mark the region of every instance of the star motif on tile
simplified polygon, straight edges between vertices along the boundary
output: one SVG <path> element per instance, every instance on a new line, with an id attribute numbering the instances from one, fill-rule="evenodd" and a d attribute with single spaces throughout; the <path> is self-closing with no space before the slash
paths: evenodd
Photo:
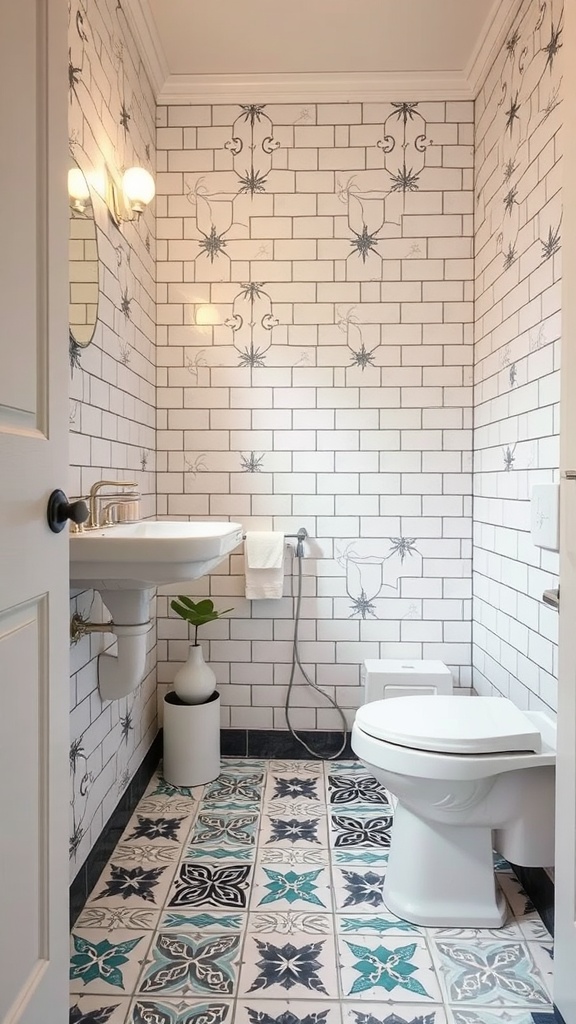
<path id="1" fill-rule="evenodd" d="M 134 827 L 133 833 L 126 838 L 130 840 L 142 838 L 176 840 L 178 840 L 178 831 L 184 819 L 182 818 L 153 818 L 137 815 L 137 823 Z"/>
<path id="2" fill-rule="evenodd" d="M 392 817 L 391 815 L 368 818 L 353 817 L 344 815 L 332 815 L 332 822 L 335 832 L 335 848 L 341 848 L 363 846 L 374 846 L 389 848 L 391 839 Z"/>
<path id="3" fill-rule="evenodd" d="M 277 985 L 287 990 L 300 986 L 312 991 L 316 991 L 328 994 L 322 981 L 317 975 L 322 966 L 318 958 L 323 948 L 324 942 L 311 943 L 298 947 L 291 943 L 287 943 L 283 946 L 277 946 L 272 943 L 255 940 L 260 956 L 256 964 L 260 971 L 249 990 L 251 992 Z"/>
<path id="4" fill-rule="evenodd" d="M 94 943 L 83 937 L 73 934 L 74 947 L 76 952 L 71 958 L 70 980 L 80 979 L 85 986 L 95 979 L 100 979 L 115 987 L 124 989 L 124 980 L 120 967 L 129 961 L 127 955 L 141 942 L 141 937 L 114 944 L 105 939 Z"/>
<path id="5" fill-rule="evenodd" d="M 514 97 L 511 101 L 510 107 L 506 112 L 506 127 L 511 134 L 515 123 L 514 122 L 519 118 L 519 110 L 521 105 L 518 100 L 519 94 L 517 90 Z"/>
<path id="6" fill-rule="evenodd" d="M 319 844 L 320 842 L 317 833 L 319 823 L 319 819 L 299 819 L 293 818 L 289 820 L 274 818 L 270 818 L 271 830 L 271 837 L 267 840 L 268 844 L 284 841 L 288 841 L 293 844 L 299 841 L 304 841 Z"/>
<path id="7" fill-rule="evenodd" d="M 417 949 L 416 944 L 389 949 L 380 945 L 375 949 L 345 941 L 346 945 L 357 959 L 353 966 L 360 976 L 354 982 L 348 995 L 356 994 L 374 988 L 383 988 L 389 992 L 397 988 L 430 998 L 428 993 L 419 981 L 411 976 L 419 969 L 411 961 Z"/>
<path id="8" fill-rule="evenodd" d="M 222 251 L 226 248 L 227 244 L 223 234 L 218 234 L 215 226 L 213 223 L 208 235 L 201 231 L 203 238 L 198 244 L 201 252 L 209 257 L 212 264 L 215 258 L 219 256 Z"/>
<path id="9" fill-rule="evenodd" d="M 123 103 L 121 108 L 119 121 L 120 125 L 124 128 L 125 132 L 129 132 L 129 122 L 131 119 L 131 115 L 126 107 L 124 103 Z"/>
<path id="10" fill-rule="evenodd" d="M 142 993 L 160 992 L 164 993 L 179 992 L 195 994 L 209 993 L 223 996 L 232 994 L 234 986 L 234 971 L 231 962 L 239 950 L 240 940 L 239 935 L 216 935 L 197 941 L 185 934 L 172 934 L 160 933 L 156 938 L 152 952 L 154 961 L 148 968 L 139 989 Z"/>
<path id="11" fill-rule="evenodd" d="M 265 874 L 269 880 L 265 887 L 269 892 L 260 900 L 259 906 L 275 902 L 282 898 L 291 904 L 299 899 L 325 908 L 325 904 L 316 894 L 317 887 L 316 880 L 324 869 L 320 869 L 299 874 L 293 871 L 289 871 L 285 873 L 275 871 L 271 869 L 264 869 Z"/>
<path id="12" fill-rule="evenodd" d="M 206 904 L 214 907 L 244 909 L 247 904 L 248 879 L 251 869 L 250 865 L 234 865 L 223 867 L 214 867 L 185 862 L 181 866 L 175 882 L 175 891 L 169 902 L 169 907 L 192 907 Z"/>
<path id="13" fill-rule="evenodd" d="M 542 260 L 548 260 L 560 250 L 561 245 L 560 224 L 555 230 L 550 226 L 548 235 L 545 240 L 541 240 L 542 250 Z"/>
<path id="14" fill-rule="evenodd" d="M 363 342 L 358 350 L 351 350 L 351 364 L 360 367 L 363 371 L 368 366 L 375 365 L 375 360 L 374 353 L 376 349 L 371 350 L 367 350 Z"/>
<path id="15" fill-rule="evenodd" d="M 471 994 L 477 999 L 492 999 L 504 991 L 514 1004 L 529 1005 L 549 1005 L 550 1001 L 533 972 L 533 966 L 525 946 L 520 943 L 493 944 L 480 948 L 467 943 L 463 945 L 439 942 L 437 948 L 453 969 L 448 985 L 450 1001 L 456 1002 L 470 998 Z"/>
<path id="16" fill-rule="evenodd" d="M 405 193 L 419 190 L 419 174 L 413 172 L 412 168 L 408 169 L 405 162 L 402 168 L 399 168 L 395 175 L 391 175 L 391 191 L 394 192 L 400 191 Z"/>
<path id="17" fill-rule="evenodd" d="M 516 187 L 511 187 L 504 197 L 503 201 L 505 209 L 505 212 L 511 215 L 514 204 L 518 205 L 516 197 L 517 197 L 518 191 Z"/>
<path id="18" fill-rule="evenodd" d="M 551 35 L 548 44 L 544 47 L 542 49 L 547 55 L 545 67 L 549 68 L 551 73 L 553 66 L 554 60 L 563 44 L 560 39 L 563 29 L 559 23 L 555 28 L 552 21 L 551 28 Z"/>
<path id="19" fill-rule="evenodd" d="M 352 598 L 350 619 L 358 615 L 364 620 L 369 616 L 377 619 L 376 610 L 376 606 L 373 601 L 369 599 L 364 589 L 362 589 L 358 598 Z"/>
<path id="20" fill-rule="evenodd" d="M 353 232 L 355 237 L 351 240 L 350 245 L 362 259 L 364 264 L 368 255 L 373 252 L 377 253 L 377 244 L 379 240 L 378 236 L 374 233 L 370 234 L 366 224 L 363 224 L 362 233 Z"/>
<path id="21" fill-rule="evenodd" d="M 125 900 L 134 897 L 138 897 L 148 902 L 155 903 L 155 897 L 152 890 L 156 887 L 165 869 L 164 867 L 145 869 L 141 867 L 132 868 L 111 864 L 111 877 L 105 884 L 106 888 L 94 898 L 99 899 L 107 898 L 111 896 L 118 896 Z"/>
<path id="22" fill-rule="evenodd" d="M 355 871 L 341 870 L 344 881 L 344 888 L 349 892 L 343 904 L 344 907 L 353 906 L 364 903 L 376 907 L 383 907 L 383 888 L 385 876 L 369 870 L 363 874 Z"/>
<path id="23" fill-rule="evenodd" d="M 128 742 L 129 732 L 133 730 L 132 717 L 132 713 L 129 711 L 127 711 L 125 716 L 120 717 L 121 734 L 122 738 L 126 743 Z"/>
<path id="24" fill-rule="evenodd" d="M 243 176 L 239 176 L 239 183 L 240 187 L 238 191 L 238 195 L 245 194 L 249 194 L 253 195 L 259 193 L 266 192 L 267 174 L 262 174 L 256 169 L 252 167 L 250 170 L 246 170 Z"/>
<path id="25" fill-rule="evenodd" d="M 315 779 L 305 779 L 295 777 L 291 778 L 275 778 L 275 784 L 274 797 L 285 798 L 292 798 L 301 797 L 309 799 L 317 799 L 317 783 Z"/>
<path id="26" fill-rule="evenodd" d="M 418 102 L 392 102 L 392 106 L 395 110 L 398 120 L 402 120 L 404 124 L 407 124 L 408 120 L 413 120 L 416 109 L 418 106 Z"/>

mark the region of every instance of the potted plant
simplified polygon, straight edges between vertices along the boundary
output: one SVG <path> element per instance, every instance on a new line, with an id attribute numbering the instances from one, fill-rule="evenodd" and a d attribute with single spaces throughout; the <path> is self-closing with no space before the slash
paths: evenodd
<path id="1" fill-rule="evenodd" d="M 196 602 L 185 596 L 181 596 L 171 601 L 171 608 L 194 628 L 194 642 L 190 644 L 187 661 L 178 670 L 174 678 L 174 690 L 182 702 L 193 705 L 203 703 L 211 697 L 215 689 L 215 675 L 212 669 L 205 663 L 202 648 L 198 641 L 198 629 L 205 624 L 216 620 L 232 611 L 232 608 L 221 611 L 216 610 L 212 599 L 206 599 Z"/>

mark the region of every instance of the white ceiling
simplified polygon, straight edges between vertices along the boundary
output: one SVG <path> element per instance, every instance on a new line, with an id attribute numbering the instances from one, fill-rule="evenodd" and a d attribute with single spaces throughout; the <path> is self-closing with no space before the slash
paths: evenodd
<path id="1" fill-rule="evenodd" d="M 337 101 L 380 99 L 416 88 L 420 98 L 473 98 L 520 0 L 122 0 L 122 7 L 128 17 L 159 103 L 236 102 L 240 90 L 246 102 L 332 99 Z"/>
<path id="2" fill-rule="evenodd" d="M 482 36 L 494 0 L 241 0 L 149 0 L 150 11 L 169 73 L 173 75 L 199 75 L 382 72 L 441 72 L 465 70 Z"/>

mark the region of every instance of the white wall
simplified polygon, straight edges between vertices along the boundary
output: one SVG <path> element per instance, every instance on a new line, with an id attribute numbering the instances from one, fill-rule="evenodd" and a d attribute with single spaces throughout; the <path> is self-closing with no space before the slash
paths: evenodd
<path id="1" fill-rule="evenodd" d="M 473 104 L 464 102 L 293 105 L 243 106 L 240 94 L 237 106 L 175 106 L 159 108 L 157 201 L 158 261 L 158 512 L 162 515 L 240 520 L 245 527 L 293 532 L 303 524 L 312 538 L 306 549 L 301 654 L 310 674 L 352 714 L 362 699 L 359 664 L 367 657 L 441 658 L 453 668 L 456 684 L 470 685 L 471 533 Z M 190 592 L 211 594 L 219 607 L 235 606 L 231 616 L 206 631 L 206 654 L 215 670 L 224 705 L 225 727 L 285 728 L 283 707 L 291 660 L 292 600 L 251 603 L 244 599 L 242 552 Z M 167 598 L 159 601 L 159 681 L 168 685 L 186 652 L 186 625 L 167 612 Z M 308 689 L 297 687 L 294 723 L 303 728 L 337 728 L 340 720 Z"/>
<path id="2" fill-rule="evenodd" d="M 561 3 L 523 2 L 506 42 L 489 73 L 476 103 L 476 256 L 474 526 L 474 684 L 479 693 L 501 692 L 521 707 L 556 709 L 557 613 L 541 603 L 543 589 L 558 586 L 558 555 L 539 550 L 531 543 L 529 499 L 531 485 L 558 479 L 560 300 L 562 218 L 560 128 L 562 121 L 562 65 Z"/>

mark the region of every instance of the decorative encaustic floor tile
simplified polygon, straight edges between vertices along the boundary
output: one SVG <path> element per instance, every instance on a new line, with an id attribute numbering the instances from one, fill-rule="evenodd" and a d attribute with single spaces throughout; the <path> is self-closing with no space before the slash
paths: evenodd
<path id="1" fill-rule="evenodd" d="M 128 864 L 132 866 L 141 865 L 158 866 L 174 864 L 181 857 L 181 848 L 179 844 L 163 845 L 159 843 L 127 843 L 121 842 L 116 847 L 113 854 L 115 863 L 120 864 Z"/>
<path id="2" fill-rule="evenodd" d="M 385 870 L 379 867 L 369 868 L 352 866 L 348 868 L 342 867 L 333 868 L 334 888 L 334 894 L 337 912 L 345 911 L 350 914 L 358 912 L 380 910 L 387 912 L 383 897 L 383 888 L 385 877 Z"/>
<path id="3" fill-rule="evenodd" d="M 347 1002 L 343 1003 L 343 1024 L 447 1024 L 446 1010 L 443 1006 L 429 1005 L 416 1009 L 415 1004 L 399 1003 L 394 1001 L 393 1005 L 384 1005 L 382 1001 L 375 1003 L 366 1002 L 362 1003 Z"/>
<path id="4" fill-rule="evenodd" d="M 298 909 L 315 909 L 326 912 L 332 912 L 332 904 L 330 880 L 326 857 L 326 865 L 307 870 L 297 867 L 280 866 L 275 867 L 258 866 L 255 872 L 251 894 L 250 909 L 254 911 L 266 908 L 279 910 Z"/>
<path id="5" fill-rule="evenodd" d="M 374 777 L 366 773 L 354 772 L 349 774 L 343 773 L 328 775 L 328 794 L 331 807 L 346 807 L 350 813 L 352 806 L 360 806 L 388 808 L 388 813 L 391 813 L 391 807 L 386 790 Z"/>
<path id="6" fill-rule="evenodd" d="M 198 806 L 198 800 L 186 797 L 161 794 L 144 796 L 138 806 L 138 812 L 144 816 L 163 817 L 187 817 L 192 821 L 197 810 Z"/>
<path id="7" fill-rule="evenodd" d="M 259 848 L 257 861 L 259 865 L 283 864 L 288 865 L 322 865 L 326 863 L 326 850 L 322 848 L 303 847 L 295 846 L 293 848 L 273 845 Z"/>
<path id="8" fill-rule="evenodd" d="M 70 989 L 72 993 L 117 994 L 134 992 L 139 972 L 146 958 L 152 937 L 152 932 L 135 933 L 125 929 L 118 929 L 112 936 L 104 929 L 84 929 L 74 928 L 71 938 Z"/>
<path id="9" fill-rule="evenodd" d="M 309 775 L 322 778 L 324 774 L 324 762 L 320 760 L 316 761 L 312 761 L 283 759 L 284 760 L 270 760 L 267 764 L 267 769 L 270 774 L 275 775 Z"/>
<path id="10" fill-rule="evenodd" d="M 349 914 L 337 914 L 336 919 L 336 927 L 339 933 L 350 938 L 356 935 L 414 935 L 425 936 L 425 930 L 419 926 L 399 918 L 387 911 L 377 913 Z"/>
<path id="11" fill-rule="evenodd" d="M 70 999 L 69 1024 L 125 1024 L 130 1004 L 130 996 L 109 997 L 75 994 Z"/>
<path id="12" fill-rule="evenodd" d="M 505 924 L 499 929 L 481 928 L 471 928 L 449 927 L 436 928 L 430 927 L 422 929 L 425 934 L 429 935 L 432 940 L 465 940 L 471 942 L 475 940 L 482 942 L 491 940 L 496 941 L 523 941 L 523 936 L 519 925 L 515 918 L 510 914 Z"/>
<path id="13" fill-rule="evenodd" d="M 85 907 L 79 916 L 76 924 L 76 928 L 100 928 L 112 933 L 120 929 L 129 929 L 133 931 L 153 930 L 157 925 L 160 915 L 160 908 L 131 908 L 124 906 L 109 907 L 91 905 Z"/>
<path id="14" fill-rule="evenodd" d="M 322 801 L 324 796 L 321 778 L 310 774 L 294 772 L 284 774 L 269 772 L 265 796 L 268 813 L 273 814 L 273 805 L 276 800 L 289 801 L 297 800 L 301 803 L 316 802 Z"/>
<path id="15" fill-rule="evenodd" d="M 188 841 L 188 849 L 197 849 L 205 845 L 222 848 L 239 847 L 253 848 L 256 846 L 259 822 L 259 816 L 258 812 L 232 813 L 226 811 L 214 812 L 203 810 L 198 814 Z"/>
<path id="16" fill-rule="evenodd" d="M 154 814 L 148 815 L 138 811 L 131 819 L 122 837 L 122 843 L 127 844 L 157 844 L 161 845 L 174 844 L 177 849 L 185 839 L 193 819 L 191 814 L 166 814 L 162 815 Z"/>
<path id="17" fill-rule="evenodd" d="M 317 816 L 310 815 L 278 814 L 274 813 L 273 804 L 268 804 L 262 819 L 261 830 L 259 839 L 260 847 L 315 848 L 328 848 L 328 833 L 325 815 Z"/>
<path id="18" fill-rule="evenodd" d="M 248 916 L 247 934 L 259 935 L 271 933 L 285 935 L 297 935 L 301 933 L 308 936 L 333 935 L 333 917 L 324 913 L 312 911 L 279 911 L 271 909 L 253 913 Z"/>
<path id="19" fill-rule="evenodd" d="M 339 760 L 326 763 L 325 768 L 327 777 L 340 774 L 350 774 L 358 772 L 366 774 L 366 768 L 360 761 L 354 760 Z"/>
<path id="20" fill-rule="evenodd" d="M 442 1003 L 441 993 L 430 953 L 423 939 L 393 936 L 385 937 L 366 936 L 355 939 L 340 935 L 339 940 L 342 991 L 345 998 L 367 999 L 392 1002 Z"/>
<path id="21" fill-rule="evenodd" d="M 165 780 L 160 770 L 156 776 L 152 779 L 144 795 L 144 799 L 151 797 L 169 797 L 188 801 L 188 809 L 191 810 L 193 804 L 198 800 L 202 793 L 204 787 L 178 787 L 173 785 Z"/>
<path id="22" fill-rule="evenodd" d="M 335 952 L 333 936 L 329 934 L 320 936 L 306 934 L 250 933 L 246 937 L 240 978 L 239 995 L 243 997 L 259 993 L 271 998 L 280 998 L 289 994 L 292 999 L 301 999 L 313 993 L 314 1000 L 338 998 L 338 987 Z"/>
<path id="23" fill-rule="evenodd" d="M 217 864 L 223 864 L 244 863 L 249 864 L 253 863 L 256 857 L 257 846 L 245 847 L 233 847 L 210 845 L 206 844 L 197 846 L 189 845 L 185 847 L 184 856 L 186 860 L 191 861 L 213 862 Z"/>
<path id="24" fill-rule="evenodd" d="M 377 851 L 388 850 L 390 846 L 393 818 L 391 813 L 375 813 L 373 809 L 368 812 L 342 809 L 337 813 L 330 813 L 330 843 L 334 850 L 344 850 L 366 848 Z"/>
<path id="25" fill-rule="evenodd" d="M 233 1004 L 231 1000 L 217 999 L 159 999 L 143 996 L 135 999 L 131 1005 L 126 1024 L 232 1024 L 233 1012 Z"/>
<path id="26" fill-rule="evenodd" d="M 203 795 L 201 809 L 203 813 L 218 807 L 225 807 L 227 811 L 239 810 L 247 813 L 251 810 L 259 810 L 263 793 L 265 776 L 264 772 L 256 772 L 226 771 L 206 787 Z"/>
<path id="27" fill-rule="evenodd" d="M 553 940 L 550 938 L 548 942 L 529 942 L 528 947 L 543 980 L 548 994 L 552 997 L 554 955 Z"/>
<path id="28" fill-rule="evenodd" d="M 388 852 L 383 848 L 371 849 L 365 849 L 352 847 L 344 850 L 333 850 L 332 855 L 332 861 L 335 866 L 351 867 L 372 868 L 379 870 L 384 874 L 388 862 L 389 856 Z"/>
<path id="29" fill-rule="evenodd" d="M 164 864 L 157 864 L 126 862 L 116 863 L 113 858 L 100 878 L 91 896 L 87 902 L 86 907 L 99 906 L 114 906 L 123 905 L 129 908 L 142 908 L 148 906 L 162 908 L 176 868 L 176 863 Z"/>
<path id="30" fill-rule="evenodd" d="M 166 910 L 162 916 L 159 927 L 161 931 L 175 930 L 192 934 L 196 932 L 203 934 L 235 932 L 241 932 L 246 925 L 246 918 L 244 914 L 200 911 L 172 911 Z"/>
<path id="31" fill-rule="evenodd" d="M 238 1000 L 237 1015 L 237 1024 L 342 1024 L 341 1005 L 337 1002 L 323 1002 L 320 1009 L 318 1003 L 310 1001 L 285 999 L 269 1000 L 248 996 Z"/>
<path id="32" fill-rule="evenodd" d="M 148 960 L 143 969 L 136 989 L 139 994 L 158 995 L 178 994 L 196 996 L 206 995 L 224 997 L 232 997 L 236 992 L 238 964 L 242 938 L 237 934 L 216 934 L 205 936 L 188 932 L 161 932 L 155 935 Z"/>
<path id="33" fill-rule="evenodd" d="M 270 762 L 264 759 L 223 757 L 221 761 L 222 768 L 222 772 L 246 772 L 250 773 L 261 772 L 266 772 Z"/>
<path id="34" fill-rule="evenodd" d="M 172 890 L 167 901 L 167 909 L 200 909 L 247 910 L 252 867 L 248 864 L 234 864 L 218 866 L 184 861 L 178 869 Z"/>
<path id="35" fill-rule="evenodd" d="M 514 1009 L 508 1007 L 503 1011 L 479 1008 L 446 1006 L 448 1024 L 504 1024 L 534 1024 L 532 1013 L 526 1009 Z M 552 1020 L 549 1024 L 556 1024 Z"/>
<path id="36" fill-rule="evenodd" d="M 538 1008 L 550 1005 L 550 1000 L 544 980 L 534 962 L 527 944 L 520 942 L 450 942 L 432 939 L 431 946 L 446 1001 L 452 1004 L 468 1004 L 498 1007 L 520 1006 Z"/>
<path id="37" fill-rule="evenodd" d="M 326 804 L 306 796 L 302 797 L 297 797 L 281 798 L 272 796 L 264 802 L 263 816 L 271 818 L 285 817 L 292 818 L 317 818 L 326 816 Z"/>

